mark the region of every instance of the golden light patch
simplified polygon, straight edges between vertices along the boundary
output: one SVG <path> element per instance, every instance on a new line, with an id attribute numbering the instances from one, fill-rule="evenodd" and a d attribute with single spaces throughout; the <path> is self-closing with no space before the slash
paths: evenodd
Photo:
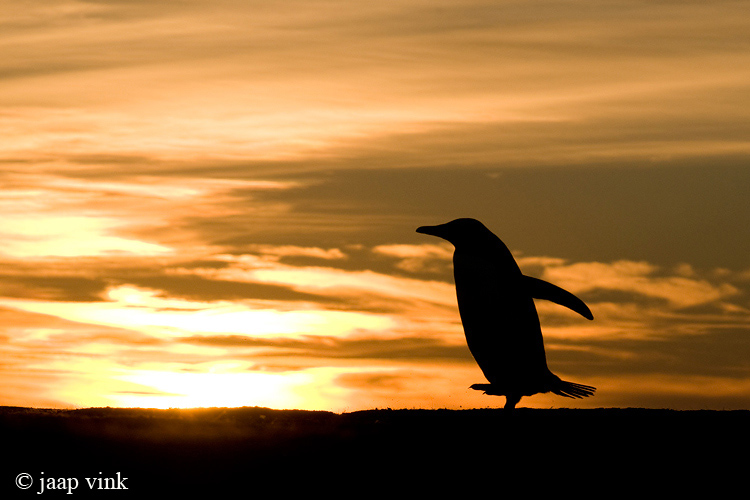
<path id="1" fill-rule="evenodd" d="M 122 221 L 104 217 L 43 214 L 13 214 L 4 216 L 0 221 L 0 235 L 5 242 L 0 252 L 15 258 L 50 257 L 75 257 L 126 254 L 145 255 L 166 254 L 172 252 L 170 248 L 156 244 L 123 237 L 112 234 L 114 229 L 123 225 Z"/>

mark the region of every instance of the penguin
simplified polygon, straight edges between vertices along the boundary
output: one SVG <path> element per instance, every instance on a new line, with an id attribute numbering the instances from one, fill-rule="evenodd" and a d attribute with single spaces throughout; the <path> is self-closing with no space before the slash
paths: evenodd
<path id="1" fill-rule="evenodd" d="M 523 275 L 507 246 L 479 220 L 467 218 L 462 218 L 440 225 L 419 227 L 416 232 L 442 238 L 454 245 L 453 259 L 455 284 L 459 312 L 469 349 L 490 384 L 471 384 L 470 389 L 483 391 L 487 395 L 506 396 L 505 410 L 513 410 L 522 397 L 551 392 L 558 395 L 573 398 L 589 397 L 595 393 L 594 387 L 561 380 L 548 369 L 539 319 L 533 299 L 545 299 L 569 308 L 591 321 L 593 314 L 583 301 L 571 293 L 546 281 Z"/>

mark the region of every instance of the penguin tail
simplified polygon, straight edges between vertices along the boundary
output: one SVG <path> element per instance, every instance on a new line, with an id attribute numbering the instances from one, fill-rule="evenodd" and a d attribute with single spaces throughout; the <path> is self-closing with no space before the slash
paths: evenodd
<path id="1" fill-rule="evenodd" d="M 581 398 L 591 396 L 596 392 L 595 387 L 559 380 L 559 382 L 550 390 L 555 394 L 566 397 L 575 398 Z"/>

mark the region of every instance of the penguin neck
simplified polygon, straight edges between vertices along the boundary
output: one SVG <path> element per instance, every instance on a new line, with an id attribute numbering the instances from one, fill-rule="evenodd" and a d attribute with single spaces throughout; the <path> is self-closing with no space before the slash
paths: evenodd
<path id="1" fill-rule="evenodd" d="M 478 268 L 490 272 L 508 276 L 521 275 L 521 272 L 512 254 L 504 243 L 492 234 L 492 238 L 486 241 L 476 242 L 465 242 L 454 244 L 455 249 L 453 258 L 454 264 L 454 273 L 457 267 Z"/>

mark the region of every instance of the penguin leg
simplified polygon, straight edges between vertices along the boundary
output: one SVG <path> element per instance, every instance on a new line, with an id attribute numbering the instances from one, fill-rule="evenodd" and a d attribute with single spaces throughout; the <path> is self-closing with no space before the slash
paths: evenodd
<path id="1" fill-rule="evenodd" d="M 507 394 L 506 397 L 506 403 L 504 407 L 505 410 L 511 411 L 516 408 L 515 407 L 517 403 L 521 400 L 521 396 L 516 394 Z"/>

